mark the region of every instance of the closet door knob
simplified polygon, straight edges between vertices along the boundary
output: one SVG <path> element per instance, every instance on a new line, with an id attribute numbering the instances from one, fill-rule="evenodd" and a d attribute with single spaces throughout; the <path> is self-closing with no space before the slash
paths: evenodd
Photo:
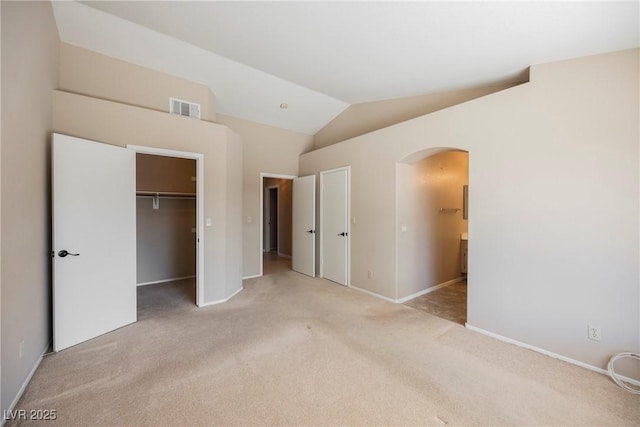
<path id="1" fill-rule="evenodd" d="M 77 254 L 71 253 L 66 250 L 62 250 L 58 252 L 58 256 L 62 257 L 63 258 L 69 255 L 72 256 L 78 256 L 81 254 Z"/>
<path id="2" fill-rule="evenodd" d="M 309 233 L 314 234 L 315 232 L 315 230 L 311 229 L 306 231 L 308 232 L 306 233 Z"/>
<path id="3" fill-rule="evenodd" d="M 337 235 L 342 236 L 344 237 L 349 235 L 348 234 L 347 232 L 343 232 Z"/>

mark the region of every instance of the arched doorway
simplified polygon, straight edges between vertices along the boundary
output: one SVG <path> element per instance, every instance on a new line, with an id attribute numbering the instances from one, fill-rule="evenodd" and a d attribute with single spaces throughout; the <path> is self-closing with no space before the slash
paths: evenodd
<path id="1" fill-rule="evenodd" d="M 398 300 L 410 306 L 464 325 L 466 321 L 467 303 L 467 282 L 466 251 L 468 236 L 468 222 L 465 196 L 468 185 L 468 152 L 455 149 L 439 148 L 416 153 L 397 165 L 398 276 L 397 285 Z"/>

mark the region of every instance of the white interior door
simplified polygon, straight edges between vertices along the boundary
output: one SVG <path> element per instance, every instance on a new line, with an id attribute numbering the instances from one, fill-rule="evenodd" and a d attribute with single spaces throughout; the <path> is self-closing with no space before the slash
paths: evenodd
<path id="1" fill-rule="evenodd" d="M 348 213 L 349 205 L 349 168 L 343 168 L 329 171 L 321 172 L 321 242 L 322 246 L 321 253 L 321 273 L 323 277 L 346 286 L 349 285 L 348 265 L 349 231 Z"/>
<path id="2" fill-rule="evenodd" d="M 59 351 L 136 321 L 136 240 L 135 151 L 54 133 L 52 153 L 53 225 L 53 339 L 54 351 Z"/>
<path id="3" fill-rule="evenodd" d="M 292 269 L 315 278 L 315 238 L 316 234 L 315 215 L 315 175 L 296 178 L 293 181 L 293 187 L 292 204 L 293 208 L 292 217 Z"/>

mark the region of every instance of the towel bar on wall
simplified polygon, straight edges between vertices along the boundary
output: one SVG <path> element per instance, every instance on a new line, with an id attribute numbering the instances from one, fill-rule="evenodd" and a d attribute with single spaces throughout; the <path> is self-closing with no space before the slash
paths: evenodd
<path id="1" fill-rule="evenodd" d="M 456 213 L 462 209 L 458 208 L 440 208 L 439 211 L 441 213 Z"/>

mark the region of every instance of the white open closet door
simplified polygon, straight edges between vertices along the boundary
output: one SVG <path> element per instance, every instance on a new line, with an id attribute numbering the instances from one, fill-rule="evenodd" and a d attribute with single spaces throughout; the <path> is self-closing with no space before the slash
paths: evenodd
<path id="1" fill-rule="evenodd" d="M 349 287 L 349 220 L 349 176 L 350 170 L 349 167 L 320 172 L 321 234 L 321 276 L 325 278 Z"/>
<path id="2" fill-rule="evenodd" d="M 58 134 L 54 134 L 52 151 L 53 267 L 53 341 L 54 351 L 59 351 L 136 321 L 136 210 L 135 187 L 135 152 L 127 149 Z"/>
<path id="3" fill-rule="evenodd" d="M 293 181 L 293 188 L 292 237 L 292 269 L 301 273 L 314 277 L 315 275 L 315 238 L 316 234 L 315 217 L 315 175 L 296 178 Z"/>

